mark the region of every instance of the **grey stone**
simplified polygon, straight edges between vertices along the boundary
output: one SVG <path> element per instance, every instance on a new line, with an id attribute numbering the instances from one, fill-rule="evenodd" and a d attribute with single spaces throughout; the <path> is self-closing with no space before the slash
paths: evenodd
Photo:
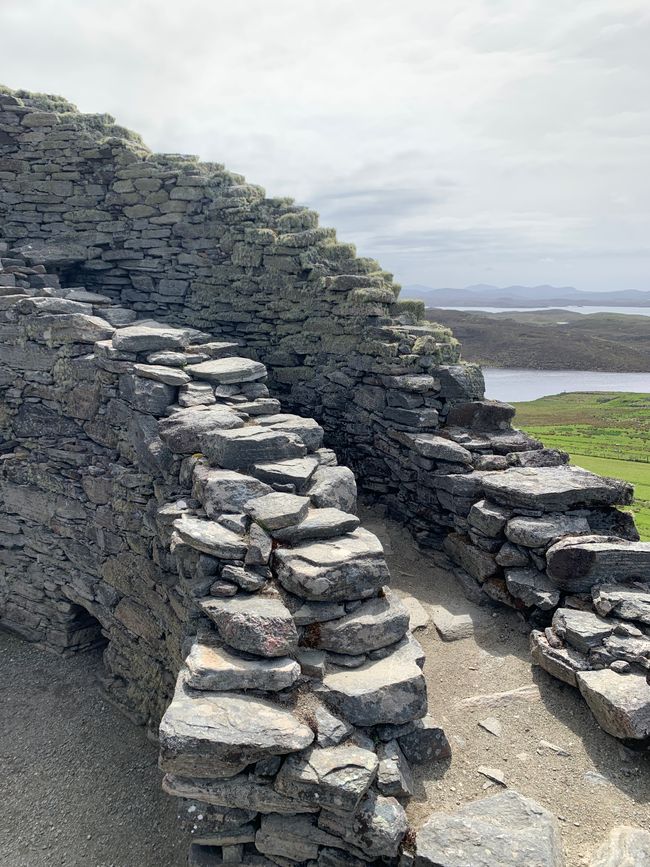
<path id="1" fill-rule="evenodd" d="M 117 330 L 113 335 L 112 340 L 115 349 L 132 352 L 149 352 L 166 349 L 183 349 L 191 343 L 193 329 L 174 328 L 168 325 L 150 320 L 142 320 L 134 324 Z"/>
<path id="2" fill-rule="evenodd" d="M 245 468 L 259 462 L 276 461 L 304 456 L 307 448 L 295 434 L 260 428 L 246 427 L 238 430 L 220 430 L 210 433 L 206 432 L 200 439 L 201 449 L 209 459 L 224 468 L 230 469 Z"/>
<path id="3" fill-rule="evenodd" d="M 443 546 L 444 550 L 452 560 L 460 566 L 477 581 L 481 582 L 498 573 L 499 568 L 492 555 L 475 547 L 466 536 L 456 533 L 450 533 L 445 539 Z"/>
<path id="4" fill-rule="evenodd" d="M 474 621 L 471 615 L 466 613 L 460 614 L 454 614 L 440 604 L 432 607 L 434 625 L 440 636 L 445 641 L 452 641 L 461 640 L 470 637 L 474 634 Z"/>
<path id="5" fill-rule="evenodd" d="M 258 422 L 262 425 L 270 427 L 274 430 L 287 432 L 299 437 L 309 451 L 314 452 L 321 446 L 324 434 L 323 430 L 314 419 L 306 418 L 292 414 L 276 414 L 258 417 Z"/>
<path id="6" fill-rule="evenodd" d="M 256 594 L 251 596 L 242 594 L 228 599 L 203 599 L 200 604 L 202 609 L 216 624 L 221 638 L 233 648 L 265 657 L 277 657 L 290 654 L 297 643 L 298 636 L 294 622 L 289 611 L 278 598 Z"/>
<path id="7" fill-rule="evenodd" d="M 134 364 L 134 372 L 139 376 L 157 381 L 173 386 L 180 386 L 189 382 L 190 378 L 187 374 L 177 368 L 148 364 Z"/>
<path id="8" fill-rule="evenodd" d="M 644 578 L 650 569 L 650 542 L 632 542 L 615 537 L 593 536 L 565 538 L 549 548 L 547 552 L 547 571 L 549 576 L 560 589 L 576 593 L 589 592 L 594 585 L 601 583 L 615 583 Z"/>
<path id="9" fill-rule="evenodd" d="M 317 602 L 304 602 L 293 614 L 296 625 L 301 626 L 306 626 L 315 623 L 320 623 L 331 620 L 335 620 L 345 615 L 346 611 L 345 606 L 339 603 Z"/>
<path id="10" fill-rule="evenodd" d="M 213 469 L 203 463 L 197 463 L 193 470 L 193 494 L 203 505 L 207 513 L 211 517 L 224 513 L 242 512 L 245 503 L 256 497 L 261 497 L 272 492 L 272 488 L 263 482 L 252 476 L 248 476 L 231 470 Z"/>
<path id="11" fill-rule="evenodd" d="M 414 789 L 414 780 L 409 765 L 396 740 L 392 740 L 379 745 L 378 750 L 379 766 L 377 780 L 377 787 L 383 795 L 401 798 L 410 796 Z"/>
<path id="12" fill-rule="evenodd" d="M 360 607 L 353 612 L 338 619 L 320 623 L 317 630 L 316 646 L 339 653 L 355 655 L 362 654 L 393 644 L 401 639 L 409 628 L 409 615 L 405 607 L 395 595 L 386 590 L 383 596 L 363 602 Z"/>
<path id="13" fill-rule="evenodd" d="M 383 550 L 378 538 L 361 527 L 343 537 L 327 541 L 301 544 L 292 549 L 278 548 L 274 554 L 277 578 L 287 590 L 310 601 L 344 601 L 367 597 L 377 592 L 389 579 L 389 573 L 383 555 Z"/>
<path id="14" fill-rule="evenodd" d="M 423 763 L 445 759 L 451 757 L 451 748 L 443 728 L 428 714 L 422 718 L 415 720 L 409 725 L 407 730 L 403 732 L 398 731 L 394 733 L 399 745 L 407 760 L 413 765 L 418 767 Z"/>
<path id="15" fill-rule="evenodd" d="M 506 569 L 505 576 L 507 588 L 513 596 L 525 605 L 530 607 L 535 606 L 543 610 L 549 610 L 555 608 L 560 600 L 560 593 L 546 575 L 532 568 L 526 569 Z"/>
<path id="16" fill-rule="evenodd" d="M 262 527 L 256 524 L 252 524 L 249 534 L 248 543 L 249 547 L 245 559 L 245 565 L 253 567 L 266 567 L 270 561 L 272 550 L 272 538 Z"/>
<path id="17" fill-rule="evenodd" d="M 318 858 L 320 846 L 337 846 L 341 844 L 339 838 L 319 828 L 315 818 L 308 816 L 285 817 L 278 814 L 264 815 L 255 840 L 256 847 L 259 851 L 270 856 L 280 856 L 288 859 L 292 862 Z"/>
<path id="18" fill-rule="evenodd" d="M 247 544 L 243 538 L 213 521 L 188 516 L 184 516 L 173 523 L 174 528 L 182 540 L 191 547 L 206 554 L 228 560 L 242 560 L 247 552 Z"/>
<path id="19" fill-rule="evenodd" d="M 195 641 L 185 661 L 188 670 L 187 685 L 193 689 L 211 691 L 264 690 L 273 692 L 290 687 L 300 677 L 300 666 L 293 660 L 287 657 L 277 657 L 273 659 L 245 659 L 230 652 L 226 648 Z"/>
<path id="20" fill-rule="evenodd" d="M 402 604 L 407 610 L 409 617 L 409 630 L 414 631 L 422 628 L 426 628 L 430 620 L 429 614 L 421 603 L 414 596 L 398 591 L 397 594 Z"/>
<path id="21" fill-rule="evenodd" d="M 483 481 L 486 496 L 510 507 L 520 507 L 550 512 L 564 511 L 587 506 L 627 505 L 632 500 L 632 488 L 628 483 L 617 480 L 603 478 L 578 467 L 570 466 L 526 468 L 514 467 L 505 471 L 488 474 Z"/>
<path id="22" fill-rule="evenodd" d="M 592 598 L 597 612 L 603 616 L 611 614 L 626 620 L 634 620 L 650 626 L 650 583 L 635 582 L 626 584 L 609 583 L 596 586 L 592 589 Z"/>
<path id="23" fill-rule="evenodd" d="M 384 723 L 403 723 L 424 716 L 427 710 L 426 687 L 421 670 L 415 661 L 393 653 L 384 659 L 368 662 L 355 669 L 326 674 L 322 683 L 314 688 L 329 705 L 355 725 L 368 726 Z"/>
<path id="24" fill-rule="evenodd" d="M 534 548 L 545 547 L 563 536 L 574 536 L 590 533 L 590 528 L 586 518 L 576 516 L 548 514 L 538 518 L 519 516 L 510 519 L 505 530 L 506 536 L 513 544 Z"/>
<path id="25" fill-rule="evenodd" d="M 618 660 L 622 660 L 639 666 L 650 671 L 650 638 L 643 636 L 626 636 L 612 635 L 604 639 L 603 645 L 608 654 Z"/>
<path id="26" fill-rule="evenodd" d="M 618 738 L 641 740 L 650 737 L 650 688 L 645 675 L 636 673 L 620 674 L 610 669 L 578 672 L 577 677 L 578 687 L 600 726 L 608 733 Z"/>
<path id="27" fill-rule="evenodd" d="M 200 453 L 202 449 L 202 437 L 218 429 L 226 429 L 241 428 L 244 424 L 241 418 L 229 410 L 222 407 L 190 407 L 179 410 L 169 417 L 161 420 L 160 425 L 161 436 L 173 451 L 180 454 L 193 454 Z"/>
<path id="28" fill-rule="evenodd" d="M 349 845 L 362 852 L 365 859 L 396 857 L 401 843 L 407 831 L 408 824 L 404 810 L 396 799 L 384 797 L 370 790 L 348 822 L 341 823 L 340 814 L 324 810 L 320 813 L 318 826 L 339 836 Z"/>
<path id="29" fill-rule="evenodd" d="M 302 458 L 296 458 L 283 461 L 255 464 L 251 468 L 251 472 L 257 477 L 270 485 L 293 485 L 296 490 L 301 491 L 313 476 L 318 466 L 318 460 L 314 457 L 309 455 Z"/>
<path id="30" fill-rule="evenodd" d="M 336 466 L 322 466 L 315 471 L 311 479 L 311 484 L 307 493 L 315 507 L 322 508 L 332 507 L 347 512 L 354 512 L 356 507 L 357 489 L 354 475 L 349 468 Z"/>
<path id="31" fill-rule="evenodd" d="M 434 814 L 417 833 L 415 867 L 510 867 L 521 867 L 526 864 L 542 867 L 563 867 L 562 845 L 557 823 L 553 815 L 535 802 L 511 790 L 487 799 L 471 802 L 452 814 Z"/>
<path id="32" fill-rule="evenodd" d="M 180 407 L 187 408 L 191 407 L 212 405 L 216 403 L 212 387 L 206 383 L 201 383 L 191 382 L 180 388 L 177 400 Z"/>
<path id="33" fill-rule="evenodd" d="M 120 377 L 119 389 L 121 397 L 129 403 L 137 410 L 158 416 L 162 416 L 170 405 L 176 400 L 176 389 L 172 386 L 163 383 L 133 375 L 126 374 Z M 173 446 L 168 442 L 173 451 Z"/>
<path id="34" fill-rule="evenodd" d="M 275 791 L 273 787 L 251 781 L 247 774 L 241 774 L 229 779 L 217 779 L 185 778 L 169 772 L 163 779 L 163 790 L 174 797 L 190 798 L 211 805 L 250 810 L 263 813 L 276 813 L 293 816 L 296 814 L 318 812 L 318 808 L 286 797 Z M 248 713 L 254 713 L 255 700 L 249 700 Z"/>
<path id="35" fill-rule="evenodd" d="M 313 741 L 313 732 L 288 711 L 261 699 L 239 694 L 227 693 L 213 694 L 189 690 L 184 683 L 185 672 L 181 672 L 174 698 L 164 715 L 160 725 L 160 765 L 163 771 L 195 778 L 233 777 L 249 764 L 272 755 L 281 755 L 304 749 Z"/>
<path id="36" fill-rule="evenodd" d="M 266 377 L 267 373 L 263 364 L 246 358 L 228 357 L 227 358 L 215 359 L 187 366 L 186 371 L 197 379 L 204 380 L 218 384 L 229 384 L 250 382 Z"/>
<path id="37" fill-rule="evenodd" d="M 281 793 L 306 803 L 336 810 L 351 812 L 355 809 L 375 778 L 378 767 L 378 759 L 374 752 L 348 743 L 327 748 L 313 747 L 303 754 L 287 757 L 275 780 L 275 789 Z"/>
<path id="38" fill-rule="evenodd" d="M 307 516 L 309 505 L 309 498 L 286 493 L 272 492 L 248 501 L 244 506 L 245 511 L 258 523 L 268 531 L 273 531 L 299 523 Z"/>
<path id="39" fill-rule="evenodd" d="M 272 531 L 273 536 L 278 540 L 293 545 L 300 542 L 315 539 L 327 539 L 342 536 L 356 529 L 360 523 L 359 518 L 355 515 L 347 513 L 335 508 L 318 508 L 309 509 L 305 516 L 297 523 Z M 291 496 L 279 494 L 276 496 Z"/>
<path id="40" fill-rule="evenodd" d="M 627 826 L 618 826 L 610 830 L 608 839 L 594 854 L 590 862 L 590 867 L 650 867 L 650 830 Z"/>
<path id="41" fill-rule="evenodd" d="M 557 634 L 578 650 L 586 653 L 591 649 L 601 644 L 603 640 L 613 632 L 616 625 L 615 622 L 606 620 L 591 612 L 569 608 L 559 608 L 555 613 L 553 619 L 553 626 Z"/>
<path id="42" fill-rule="evenodd" d="M 514 568 L 527 566 L 530 563 L 529 556 L 510 542 L 506 542 L 501 547 L 495 557 L 496 562 L 500 565 L 504 567 Z"/>
<path id="43" fill-rule="evenodd" d="M 239 566 L 227 565 L 222 569 L 221 576 L 223 579 L 234 583 L 245 591 L 251 592 L 259 590 L 263 587 L 267 580 L 265 576 Z"/>
<path id="44" fill-rule="evenodd" d="M 490 537 L 496 537 L 500 535 L 503 530 L 511 512 L 503 507 L 490 502 L 482 500 L 473 504 L 470 510 L 468 517 L 469 524 L 483 534 Z"/>
<path id="45" fill-rule="evenodd" d="M 347 738 L 354 732 L 354 728 L 346 721 L 341 719 L 335 715 L 324 705 L 319 703 L 313 712 L 313 720 L 316 730 L 316 742 L 321 747 L 325 747 L 336 746 Z"/>
<path id="46" fill-rule="evenodd" d="M 556 647 L 551 644 L 544 632 L 533 630 L 530 637 L 531 656 L 534 664 L 538 665 L 550 674 L 572 686 L 577 687 L 577 672 L 589 670 L 590 666 L 585 655 L 571 647 Z"/>

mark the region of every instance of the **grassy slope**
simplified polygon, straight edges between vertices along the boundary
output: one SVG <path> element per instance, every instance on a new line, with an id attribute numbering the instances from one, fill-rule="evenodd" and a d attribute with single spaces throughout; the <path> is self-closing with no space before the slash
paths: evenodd
<path id="1" fill-rule="evenodd" d="M 496 314 L 434 309 L 426 311 L 427 318 L 452 328 L 454 335 L 461 341 L 464 359 L 500 368 L 562 369 L 633 372 L 631 371 L 650 371 L 650 321 L 648 317 L 618 314 L 596 314 L 584 315 L 562 311 L 548 312 L 502 313 Z"/>
<path id="2" fill-rule="evenodd" d="M 546 445 L 568 451 L 573 462 L 602 475 L 619 477 L 635 484 L 636 500 L 633 509 L 642 539 L 650 541 L 650 394 L 598 393 L 571 393 L 546 397 L 533 401 L 515 404 L 517 410 L 515 424 L 543 440 Z"/>

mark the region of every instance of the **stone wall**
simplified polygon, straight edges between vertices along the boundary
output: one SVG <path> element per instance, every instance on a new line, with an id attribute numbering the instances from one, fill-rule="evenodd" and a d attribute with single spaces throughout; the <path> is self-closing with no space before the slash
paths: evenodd
<path id="1" fill-rule="evenodd" d="M 468 595 L 513 606 L 533 622 L 532 657 L 554 675 L 580 688 L 601 725 L 613 734 L 642 743 L 650 734 L 648 626 L 650 545 L 639 542 L 632 518 L 617 507 L 631 502 L 630 486 L 567 466 L 567 457 L 512 429 L 513 408 L 484 399 L 481 371 L 460 361 L 458 344 L 445 329 L 420 322 L 418 304 L 397 301 L 397 288 L 376 263 L 359 258 L 310 212 L 288 200 L 275 200 L 220 167 L 177 156 L 155 155 L 106 116 L 84 116 L 59 98 L 0 92 L 0 408 L 3 505 L 0 528 L 0 621 L 29 638 L 68 651 L 106 642 L 106 693 L 136 720 L 155 728 L 173 695 L 162 729 L 162 762 L 170 792 L 208 804 L 203 842 L 267 852 L 288 833 L 285 822 L 262 813 L 298 815 L 295 860 L 337 865 L 341 809 L 351 836 L 343 842 L 363 859 L 396 855 L 400 841 L 381 836 L 386 817 L 405 834 L 402 810 L 389 793 L 407 794 L 408 774 L 403 752 L 446 748 L 433 722 L 413 723 L 427 713 L 418 652 L 399 602 L 381 588 L 388 577 L 378 541 L 356 526 L 353 473 L 336 464 L 332 445 L 363 486 L 425 545 L 443 547 Z M 338 771 L 339 735 L 353 752 L 354 794 Z M 324 796 L 322 773 L 338 781 L 318 820 L 314 801 Z M 255 715 L 262 714 L 276 734 L 262 747 Z M 243 741 L 227 741 L 232 718 Z M 221 713 L 227 717 L 216 727 L 205 720 Z"/>

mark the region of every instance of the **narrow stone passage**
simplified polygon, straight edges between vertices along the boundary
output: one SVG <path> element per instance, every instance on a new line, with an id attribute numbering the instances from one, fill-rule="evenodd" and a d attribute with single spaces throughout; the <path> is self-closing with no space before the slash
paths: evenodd
<path id="1" fill-rule="evenodd" d="M 440 557 L 419 551 L 404 527 L 383 517 L 379 509 L 362 507 L 358 511 L 364 525 L 382 539 L 394 590 L 414 595 L 432 616 L 429 626 L 414 633 L 426 653 L 425 673 L 429 698 L 429 713 L 444 727 L 453 751 L 451 761 L 415 767 L 417 790 L 406 812 L 416 830 L 434 810 L 451 812 L 467 802 L 496 793 L 503 788 L 478 770 L 502 772 L 506 785 L 544 806 L 559 817 L 567 867 L 580 867 L 589 863 L 589 858 L 613 827 L 626 824 L 650 828 L 650 755 L 632 752 L 600 729 L 578 691 L 531 665 L 527 629 L 513 610 L 493 605 L 478 607 L 467 600 L 452 575 L 435 562 Z M 452 641 L 441 640 L 432 620 L 439 605 L 454 614 L 470 614 L 469 637 Z M 496 735 L 481 726 L 480 721 L 501 733 Z"/>

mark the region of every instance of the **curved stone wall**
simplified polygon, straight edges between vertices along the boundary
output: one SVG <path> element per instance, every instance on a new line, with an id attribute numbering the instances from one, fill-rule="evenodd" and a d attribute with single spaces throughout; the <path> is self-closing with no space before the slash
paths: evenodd
<path id="1" fill-rule="evenodd" d="M 0 92 L 0 486 L 0 620 L 5 627 L 64 652 L 105 643 L 106 694 L 139 723 L 161 728 L 161 760 L 168 790 L 184 799 L 182 815 L 197 838 L 196 864 L 258 851 L 279 864 L 278 844 L 293 846 L 289 863 L 347 864 L 397 856 L 402 839 L 411 842 L 397 796 L 409 793 L 408 759 L 447 751 L 443 734 L 426 715 L 421 655 L 400 602 L 383 589 L 388 577 L 379 542 L 357 525 L 354 477 L 425 545 L 443 547 L 467 594 L 491 598 L 522 611 L 535 627 L 531 637 L 534 661 L 581 690 L 603 729 L 641 744 L 650 736 L 648 624 L 650 544 L 640 543 L 631 517 L 617 507 L 631 502 L 631 487 L 567 465 L 567 457 L 512 429 L 513 408 L 484 399 L 481 371 L 459 361 L 459 346 L 446 330 L 419 322 L 419 305 L 399 302 L 390 277 L 317 225 L 316 215 L 286 200 L 272 200 L 225 169 L 184 157 L 154 154 L 108 118 L 82 115 L 58 98 Z M 332 445 L 348 466 L 338 467 Z"/>

